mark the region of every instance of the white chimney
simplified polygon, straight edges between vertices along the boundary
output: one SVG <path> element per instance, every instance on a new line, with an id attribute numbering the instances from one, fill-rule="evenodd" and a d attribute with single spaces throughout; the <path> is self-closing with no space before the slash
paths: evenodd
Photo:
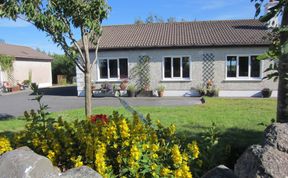
<path id="1" fill-rule="evenodd" d="M 267 27 L 269 28 L 273 28 L 278 27 L 278 17 L 276 16 L 272 18 L 267 22 Z M 266 14 L 269 13 L 271 8 L 278 4 L 278 1 L 270 0 L 269 1 L 265 6 L 265 12 Z"/>

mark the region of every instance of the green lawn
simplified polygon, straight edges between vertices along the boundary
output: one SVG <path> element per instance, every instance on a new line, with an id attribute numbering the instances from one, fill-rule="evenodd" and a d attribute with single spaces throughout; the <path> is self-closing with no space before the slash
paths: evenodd
<path id="1" fill-rule="evenodd" d="M 184 106 L 170 107 L 166 106 L 152 107 L 136 107 L 134 108 L 145 115 L 150 113 L 152 120 L 160 120 L 165 125 L 176 124 L 179 132 L 187 132 L 191 134 L 202 132 L 214 122 L 223 133 L 234 130 L 253 132 L 263 132 L 264 126 L 258 124 L 260 123 L 269 124 L 271 119 L 275 118 L 276 108 L 276 99 L 262 99 L 258 98 L 254 99 L 236 99 L 214 98 L 207 98 L 206 104 L 202 105 Z M 16 119 L 0 121 L 0 132 L 7 131 L 16 131 L 22 129 L 25 123 L 24 121 Z M 52 113 L 52 116 L 62 116 L 65 120 L 84 119 L 84 109 L 77 109 L 75 110 L 71 110 L 60 112 Z M 95 113 L 111 114 L 113 110 L 116 110 L 128 117 L 131 115 L 122 107 L 97 107 L 92 111 Z"/>

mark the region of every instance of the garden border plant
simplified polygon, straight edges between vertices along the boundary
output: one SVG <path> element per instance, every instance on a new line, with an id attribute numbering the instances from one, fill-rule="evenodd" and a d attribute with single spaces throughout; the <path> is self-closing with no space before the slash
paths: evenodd
<path id="1" fill-rule="evenodd" d="M 123 176 L 130 177 L 160 177 L 192 177 L 191 170 L 195 171 L 195 176 L 202 165 L 199 156 L 200 152 L 197 142 L 193 141 L 182 146 L 179 139 L 175 133 L 176 129 L 173 124 L 166 128 L 159 121 L 154 127 L 148 115 L 143 123 L 135 112 L 132 121 L 115 112 L 111 116 L 103 115 L 94 115 L 87 119 L 81 121 L 77 120 L 71 123 L 64 121 L 60 118 L 56 119 L 50 117 L 47 111 L 48 106 L 41 102 L 43 96 L 38 92 L 38 87 L 34 85 L 33 90 L 36 95 L 35 99 L 39 104 L 39 109 L 36 111 L 25 112 L 25 116 L 27 123 L 24 130 L 16 133 L 11 141 L 14 148 L 21 146 L 27 146 L 37 153 L 48 157 L 54 164 L 64 171 L 70 168 L 86 165 L 96 170 L 104 177 L 119 177 Z"/>

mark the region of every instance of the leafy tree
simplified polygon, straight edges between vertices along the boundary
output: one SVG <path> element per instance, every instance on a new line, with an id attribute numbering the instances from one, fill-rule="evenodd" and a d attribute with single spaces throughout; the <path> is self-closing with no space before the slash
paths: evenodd
<path id="1" fill-rule="evenodd" d="M 266 52 L 264 56 L 274 59 L 277 63 L 274 65 L 272 65 L 267 69 L 276 71 L 266 77 L 271 78 L 278 77 L 279 82 L 278 87 L 277 111 L 277 122 L 288 122 L 288 63 L 288 0 L 276 0 L 274 6 L 270 8 L 268 12 L 264 15 L 259 18 L 263 22 L 267 22 L 273 18 L 278 17 L 276 18 L 281 18 L 281 23 L 280 27 L 273 29 L 271 38 L 273 43 L 268 52 Z M 255 16 L 259 16 L 259 15 L 264 4 L 264 0 L 251 0 L 251 2 L 255 2 L 256 12 Z"/>
<path id="2" fill-rule="evenodd" d="M 0 3 L 0 18 L 8 18 L 15 20 L 18 18 L 22 19 L 31 23 L 37 28 L 43 31 L 52 38 L 53 42 L 62 48 L 65 53 L 77 66 L 84 74 L 85 78 L 85 115 L 91 115 L 92 106 L 91 103 L 92 96 L 91 95 L 91 69 L 97 59 L 98 46 L 102 31 L 101 26 L 102 21 L 107 17 L 110 8 L 105 0 L 28 0 L 2 0 Z M 90 60 L 89 49 L 89 43 L 95 50 L 95 58 Z M 78 44 L 75 36 L 75 32 L 80 32 L 81 39 Z"/>
<path id="3" fill-rule="evenodd" d="M 150 15 L 144 20 L 140 19 L 142 18 L 137 18 L 134 22 L 134 24 L 144 24 L 159 23 L 166 23 L 164 22 L 170 23 L 177 22 L 177 19 L 174 17 L 170 17 L 166 20 L 165 21 L 162 17 L 155 15 Z M 181 19 L 182 22 L 186 21 L 184 20 L 186 19 Z"/>
<path id="4" fill-rule="evenodd" d="M 66 76 L 69 83 L 72 83 L 73 78 L 76 74 L 75 67 L 75 63 L 68 58 L 68 57 L 64 55 L 55 54 L 51 56 L 53 57 L 52 65 L 52 73 L 53 83 L 56 83 L 57 79 L 57 75 L 64 75 Z"/>

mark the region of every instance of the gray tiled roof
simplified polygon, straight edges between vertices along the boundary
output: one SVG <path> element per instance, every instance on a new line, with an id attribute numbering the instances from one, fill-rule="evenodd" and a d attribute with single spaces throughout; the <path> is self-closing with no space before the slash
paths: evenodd
<path id="1" fill-rule="evenodd" d="M 267 35 L 268 32 L 265 24 L 257 20 L 250 19 L 246 20 L 233 20 L 211 21 L 180 22 L 172 23 L 141 24 L 139 25 L 125 25 L 103 26 L 103 33 L 100 41 L 99 50 L 127 49 L 142 48 L 160 48 L 183 47 L 210 47 L 233 46 L 261 46 L 270 44 L 269 40 L 264 40 L 263 37 Z M 91 44 L 90 49 L 94 47 Z"/>
<path id="2" fill-rule="evenodd" d="M 44 60 L 52 60 L 52 57 L 49 56 L 41 52 L 35 50 L 29 47 L 23 46 L 14 45 L 1 43 L 0 46 L 0 54 L 5 55 L 13 56 L 17 58 L 26 59 Z"/>

